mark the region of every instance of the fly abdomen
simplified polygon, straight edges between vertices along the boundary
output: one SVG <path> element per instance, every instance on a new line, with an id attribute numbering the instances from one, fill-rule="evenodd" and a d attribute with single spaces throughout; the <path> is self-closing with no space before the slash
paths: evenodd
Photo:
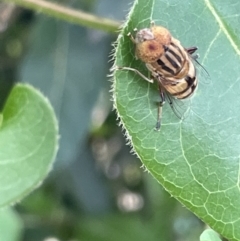
<path id="1" fill-rule="evenodd" d="M 189 69 L 187 75 L 183 78 L 179 80 L 177 81 L 179 82 L 174 82 L 171 84 L 165 85 L 165 89 L 173 96 L 178 99 L 184 99 L 190 97 L 194 92 L 198 84 L 198 80 L 196 76 L 196 71 L 195 67 L 192 62 L 189 62 Z"/>
<path id="2" fill-rule="evenodd" d="M 171 94 L 178 99 L 185 99 L 191 96 L 194 92 L 197 86 L 198 82 L 197 78 L 193 77 L 192 78 L 188 76 L 183 80 L 185 81 L 178 83 L 175 87 L 174 85 L 174 90 L 177 91 L 173 93 L 173 91 Z"/>

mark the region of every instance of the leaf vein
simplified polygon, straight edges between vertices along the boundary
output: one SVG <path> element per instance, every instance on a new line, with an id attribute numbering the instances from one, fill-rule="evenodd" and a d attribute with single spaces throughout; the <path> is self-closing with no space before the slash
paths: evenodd
<path id="1" fill-rule="evenodd" d="M 226 36 L 232 46 L 238 55 L 240 56 L 240 50 L 235 42 L 231 36 L 231 35 L 224 24 L 222 20 L 216 11 L 214 7 L 211 3 L 210 0 L 205 0 L 206 5 L 209 9 L 211 13 L 212 13 L 216 20 L 219 25 L 220 28 Z"/>

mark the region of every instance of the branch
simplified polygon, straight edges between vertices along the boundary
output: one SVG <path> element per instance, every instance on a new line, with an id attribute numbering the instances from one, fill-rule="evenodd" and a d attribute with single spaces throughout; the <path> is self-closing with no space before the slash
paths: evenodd
<path id="1" fill-rule="evenodd" d="M 105 18 L 100 17 L 87 13 L 84 12 L 80 10 L 76 10 L 66 7 L 60 5 L 55 3 L 44 1 L 46 0 L 5 0 L 7 3 L 11 2 L 23 7 L 43 13 L 50 16 L 76 24 L 83 26 L 105 31 L 110 32 L 115 32 L 119 29 L 120 23 L 116 21 Z"/>

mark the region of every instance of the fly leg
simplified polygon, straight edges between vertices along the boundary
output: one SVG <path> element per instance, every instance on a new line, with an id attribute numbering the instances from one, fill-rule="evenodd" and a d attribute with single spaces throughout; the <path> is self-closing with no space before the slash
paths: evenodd
<path id="1" fill-rule="evenodd" d="M 167 100 L 172 110 L 176 116 L 180 119 L 182 119 L 182 118 L 181 114 L 176 111 L 173 105 L 173 103 L 169 95 L 167 93 L 166 97 L 167 95 Z"/>
<path id="2" fill-rule="evenodd" d="M 154 80 L 147 77 L 141 73 L 141 72 L 136 69 L 128 67 L 115 67 L 115 70 L 125 70 L 132 71 L 140 76 L 145 80 L 150 83 L 153 83 L 154 81 Z"/>
<path id="3" fill-rule="evenodd" d="M 161 100 L 160 101 L 158 104 L 158 109 L 157 122 L 155 130 L 158 131 L 160 130 L 161 126 L 162 112 L 162 108 L 165 103 L 165 95 L 162 89 L 160 83 L 159 86 L 159 92 Z"/>

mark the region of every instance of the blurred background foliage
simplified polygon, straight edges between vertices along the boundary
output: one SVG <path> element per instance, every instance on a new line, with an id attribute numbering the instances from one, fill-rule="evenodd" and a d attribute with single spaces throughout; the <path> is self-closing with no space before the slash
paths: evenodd
<path id="1" fill-rule="evenodd" d="M 50 100 L 54 108 L 59 121 L 60 129 L 60 147 L 54 168 L 40 188 L 36 190 L 15 207 L 0 211 L 0 241 L 36 241 L 49 240 L 75 241 L 146 240 L 168 240 L 189 241 L 197 240 L 204 226 L 195 216 L 180 205 L 177 201 L 170 197 L 154 179 L 140 167 L 141 163 L 126 145 L 121 128 L 117 126 L 116 116 L 112 108 L 111 96 L 109 92 L 111 88 L 111 83 L 107 77 L 111 66 L 109 54 L 112 50 L 112 43 L 116 40 L 117 34 L 115 35 L 70 24 L 8 4 L 0 3 L 0 49 L 1 53 L 0 90 L 0 104 L 2 108 L 10 90 L 14 83 L 19 81 L 29 83 L 43 92 Z M 58 2 L 66 6 L 124 22 L 131 0 L 116 1 L 106 0 L 91 1 L 87 0 L 69 1 L 63 0 Z"/>

